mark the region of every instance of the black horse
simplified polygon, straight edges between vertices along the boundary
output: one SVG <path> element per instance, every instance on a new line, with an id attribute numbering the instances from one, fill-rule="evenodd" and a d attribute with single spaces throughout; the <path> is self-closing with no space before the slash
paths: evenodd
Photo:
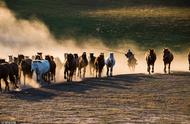
<path id="1" fill-rule="evenodd" d="M 172 53 L 171 53 L 169 49 L 165 48 L 163 51 L 164 56 L 163 54 L 164 67 L 164 72 L 167 73 L 166 68 L 167 64 L 168 66 L 168 72 L 170 75 L 170 70 L 171 62 L 173 61 L 174 57 Z"/>
<path id="2" fill-rule="evenodd" d="M 23 74 L 24 80 L 24 84 L 25 86 L 26 78 L 27 77 L 29 78 L 32 79 L 33 73 L 32 69 L 31 71 L 32 59 L 23 59 L 21 62 L 21 70 Z"/>
<path id="3" fill-rule="evenodd" d="M 89 66 L 90 74 L 93 75 L 94 75 L 94 71 L 96 70 L 95 62 L 96 58 L 94 55 L 94 53 L 90 53 Z"/>
<path id="4" fill-rule="evenodd" d="M 96 58 L 95 62 L 96 72 L 96 78 L 99 77 L 101 77 L 102 72 L 105 65 L 105 63 L 104 54 L 102 53 Z"/>
<path id="5" fill-rule="evenodd" d="M 190 69 L 190 51 L 188 55 L 189 67 L 189 71 Z"/>
<path id="6" fill-rule="evenodd" d="M 0 64 L 0 89 L 2 92 L 1 85 L 1 79 L 3 79 L 5 83 L 5 91 L 9 91 L 9 86 L 8 77 L 10 81 L 14 86 L 16 88 L 18 88 L 17 84 L 19 79 L 18 66 L 16 63 L 12 63 L 5 62 L 1 63 Z"/>
<path id="7" fill-rule="evenodd" d="M 67 82 L 72 81 L 73 76 L 76 68 L 76 64 L 75 59 L 73 55 L 74 54 L 67 54 L 66 62 L 65 63 L 64 68 L 65 66 L 64 74 L 64 78 L 67 79 Z"/>
<path id="8" fill-rule="evenodd" d="M 149 73 L 150 75 L 150 69 L 152 65 L 152 73 L 154 73 L 154 65 L 157 57 L 156 56 L 156 52 L 155 54 L 154 49 L 149 49 L 149 50 L 146 54 L 147 70 Z"/>
<path id="9" fill-rule="evenodd" d="M 54 81 L 55 83 L 56 79 L 55 77 L 56 75 L 56 64 L 54 60 L 54 57 L 49 55 L 46 55 L 45 57 L 46 61 L 47 59 L 50 65 L 49 76 L 50 74 L 50 80 Z"/>

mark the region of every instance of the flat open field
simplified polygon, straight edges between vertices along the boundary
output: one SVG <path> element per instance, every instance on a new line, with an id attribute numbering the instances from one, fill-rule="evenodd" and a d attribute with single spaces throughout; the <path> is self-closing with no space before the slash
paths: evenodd
<path id="1" fill-rule="evenodd" d="M 175 123 L 190 124 L 190 72 L 175 72 L 170 75 L 158 74 L 151 75 L 141 74 L 133 74 L 119 75 L 109 78 L 104 77 L 100 79 L 88 78 L 82 81 L 69 84 L 63 82 L 59 84 L 54 84 L 37 89 L 27 89 L 19 92 L 1 93 L 0 96 L 0 122 L 7 121 L 29 123 L 95 123 L 103 124 L 112 123 L 118 124 L 133 123 L 161 123 L 165 124 L 170 123 Z"/>

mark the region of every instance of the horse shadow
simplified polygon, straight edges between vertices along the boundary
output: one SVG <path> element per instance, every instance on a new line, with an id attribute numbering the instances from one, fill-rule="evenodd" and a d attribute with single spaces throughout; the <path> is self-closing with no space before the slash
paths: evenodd
<path id="1" fill-rule="evenodd" d="M 22 100 L 24 100 L 30 102 L 40 102 L 42 100 L 51 99 L 56 96 L 56 94 L 43 89 L 44 88 L 28 88 L 30 89 L 25 89 L 21 91 L 11 91 L 6 94 L 9 94 L 11 98 Z"/>
<path id="2" fill-rule="evenodd" d="M 132 88 L 135 85 L 139 83 L 144 80 L 145 76 L 147 78 L 156 78 L 156 77 L 143 74 L 126 74 L 122 75 L 117 75 L 112 77 L 92 78 L 93 77 L 85 78 L 85 79 L 81 81 L 67 82 L 61 82 L 52 84 L 42 85 L 42 87 L 34 89 L 35 88 L 25 89 L 24 90 L 17 92 L 19 91 L 12 91 L 7 94 L 10 94 L 12 98 L 29 101 L 30 102 L 40 102 L 41 100 L 52 99 L 57 96 L 65 93 L 70 92 L 78 94 L 84 94 L 87 92 L 89 92 L 94 89 L 110 89 L 114 90 L 115 89 L 124 90 L 128 90 Z"/>

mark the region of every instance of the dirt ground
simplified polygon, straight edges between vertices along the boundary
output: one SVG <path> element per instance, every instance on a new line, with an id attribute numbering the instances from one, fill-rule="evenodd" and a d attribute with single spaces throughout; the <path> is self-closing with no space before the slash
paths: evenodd
<path id="1" fill-rule="evenodd" d="M 173 123 L 190 124 L 190 72 L 175 72 L 170 75 L 160 74 L 149 75 L 145 74 L 134 74 L 118 75 L 113 77 L 97 79 L 92 78 L 88 78 L 78 82 L 54 84 L 35 89 L 28 89 L 18 92 L 0 93 L 0 122 L 23 123 L 69 123 L 84 124 L 88 123 L 97 124 L 108 124 L 145 123 L 157 123 L 162 124 Z"/>

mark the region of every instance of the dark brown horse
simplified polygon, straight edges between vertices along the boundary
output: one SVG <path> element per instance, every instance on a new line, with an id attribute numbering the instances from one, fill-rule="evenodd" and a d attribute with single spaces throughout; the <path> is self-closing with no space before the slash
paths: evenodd
<path id="1" fill-rule="evenodd" d="M 23 59 L 21 63 L 21 69 L 24 79 L 24 84 L 25 86 L 26 78 L 27 77 L 29 78 L 32 79 L 33 73 L 32 69 L 31 71 L 32 59 Z"/>
<path id="2" fill-rule="evenodd" d="M 88 64 L 87 55 L 86 57 L 86 52 L 83 52 L 82 56 L 79 57 L 79 64 L 78 71 L 78 75 L 81 79 L 82 76 L 81 75 L 82 68 L 83 70 L 83 78 L 85 78 L 86 68 Z"/>
<path id="3" fill-rule="evenodd" d="M 19 79 L 18 72 L 18 65 L 15 63 L 10 63 L 10 64 L 7 62 L 3 63 L 0 63 L 0 89 L 2 92 L 1 85 L 1 79 L 3 79 L 5 83 L 5 91 L 9 91 L 9 84 L 7 80 L 8 80 L 8 77 L 10 81 L 14 86 L 16 88 L 18 88 L 17 84 Z"/>
<path id="4" fill-rule="evenodd" d="M 67 54 L 66 62 L 65 63 L 64 68 L 65 66 L 64 71 L 64 78 L 67 79 L 67 82 L 72 81 L 73 76 L 76 68 L 76 64 L 75 59 L 73 55 L 74 54 Z"/>
<path id="5" fill-rule="evenodd" d="M 96 78 L 99 77 L 101 77 L 102 72 L 105 65 L 105 63 L 104 54 L 102 53 L 96 58 L 95 62 L 96 72 Z"/>
<path id="6" fill-rule="evenodd" d="M 94 75 L 94 71 L 96 70 L 95 62 L 96 58 L 94 55 L 94 53 L 90 53 L 89 66 L 90 74 L 93 75 Z"/>
<path id="7" fill-rule="evenodd" d="M 3 63 L 1 64 L 0 65 L 0 90 L 2 93 L 1 83 L 1 79 L 3 79 L 5 83 L 5 91 L 9 91 L 9 86 L 8 77 L 10 72 L 9 71 L 9 66 L 8 68 L 7 63 Z"/>
<path id="8" fill-rule="evenodd" d="M 75 72 L 74 73 L 76 79 L 77 76 L 77 72 L 79 69 L 79 58 L 77 53 L 75 53 L 74 56 L 75 61 L 76 65 Z"/>
<path id="9" fill-rule="evenodd" d="M 156 59 L 156 52 L 155 54 L 154 49 L 149 49 L 147 53 L 146 54 L 147 70 L 149 73 L 150 75 L 150 69 L 152 65 L 152 73 L 154 73 L 154 66 Z"/>
<path id="10" fill-rule="evenodd" d="M 167 64 L 168 66 L 168 72 L 170 75 L 170 70 L 171 62 L 173 61 L 174 57 L 172 53 L 171 53 L 169 49 L 165 48 L 163 51 L 163 55 L 164 67 L 164 72 L 167 73 L 166 68 Z"/>
<path id="11" fill-rule="evenodd" d="M 190 69 L 190 51 L 188 55 L 189 67 L 189 71 Z"/>
<path id="12" fill-rule="evenodd" d="M 47 59 L 50 65 L 49 76 L 50 74 L 50 80 L 53 80 L 55 83 L 56 79 L 55 77 L 56 73 L 56 64 L 54 60 L 54 57 L 49 55 L 46 55 L 45 57 L 46 61 Z"/>

